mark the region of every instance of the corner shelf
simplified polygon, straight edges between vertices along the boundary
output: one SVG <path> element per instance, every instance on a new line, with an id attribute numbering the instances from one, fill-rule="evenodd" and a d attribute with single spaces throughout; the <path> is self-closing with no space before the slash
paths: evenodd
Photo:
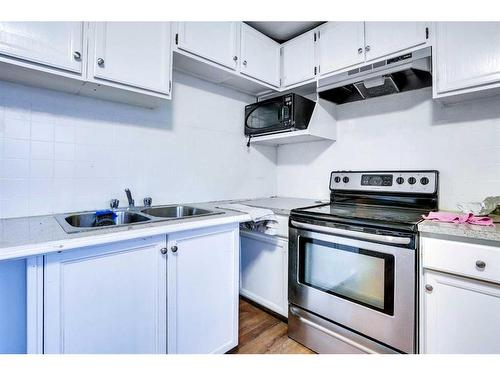
<path id="1" fill-rule="evenodd" d="M 297 143 L 301 143 L 327 140 L 333 142 L 336 140 L 336 129 L 335 108 L 334 104 L 323 99 L 317 97 L 316 104 L 307 129 L 284 132 L 251 137 L 251 145 L 261 145 L 274 146 Z"/>

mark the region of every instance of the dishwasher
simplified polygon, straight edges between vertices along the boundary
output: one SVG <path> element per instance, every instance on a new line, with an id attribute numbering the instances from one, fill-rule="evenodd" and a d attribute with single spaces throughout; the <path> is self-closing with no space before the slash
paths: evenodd
<path id="1" fill-rule="evenodd" d="M 242 224 L 240 230 L 240 295 L 287 319 L 288 310 L 288 216 L 277 215 L 278 226 L 274 234 L 266 234 L 248 225 Z"/>

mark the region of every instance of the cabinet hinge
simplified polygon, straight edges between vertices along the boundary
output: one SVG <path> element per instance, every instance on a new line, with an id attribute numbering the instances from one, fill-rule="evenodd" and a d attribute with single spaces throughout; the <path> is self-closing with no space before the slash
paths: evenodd
<path id="1" fill-rule="evenodd" d="M 175 44 L 178 45 L 178 33 L 176 33 L 175 38 Z"/>
<path id="2" fill-rule="evenodd" d="M 426 39 L 429 39 L 429 29 L 427 26 L 425 29 L 426 37 Z"/>
<path id="3" fill-rule="evenodd" d="M 314 41 L 315 43 L 317 39 L 317 35 L 315 31 L 314 36 Z"/>
<path id="4" fill-rule="evenodd" d="M 314 70 L 314 75 L 318 74 L 317 73 L 317 68 L 315 65 Z"/>

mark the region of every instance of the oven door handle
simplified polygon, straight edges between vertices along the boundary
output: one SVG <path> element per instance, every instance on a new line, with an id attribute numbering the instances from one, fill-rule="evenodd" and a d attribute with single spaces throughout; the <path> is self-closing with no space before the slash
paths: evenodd
<path id="1" fill-rule="evenodd" d="M 405 237 L 400 237 L 368 233 L 352 231 L 338 228 L 334 228 L 323 226 L 311 224 L 303 223 L 292 220 L 291 223 L 294 226 L 301 229 L 305 229 L 332 234 L 342 235 L 354 238 L 375 241 L 390 244 L 409 245 L 412 239 Z"/>

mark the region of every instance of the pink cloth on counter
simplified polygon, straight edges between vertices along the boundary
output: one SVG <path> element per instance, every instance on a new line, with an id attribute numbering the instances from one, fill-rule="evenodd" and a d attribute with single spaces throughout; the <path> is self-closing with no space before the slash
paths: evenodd
<path id="1" fill-rule="evenodd" d="M 427 220 L 434 220 L 443 222 L 458 223 L 464 223 L 478 225 L 489 226 L 493 225 L 493 219 L 485 216 L 481 217 L 475 216 L 471 213 L 465 214 L 461 214 L 445 212 L 429 212 L 428 216 L 422 215 L 423 218 Z"/>

